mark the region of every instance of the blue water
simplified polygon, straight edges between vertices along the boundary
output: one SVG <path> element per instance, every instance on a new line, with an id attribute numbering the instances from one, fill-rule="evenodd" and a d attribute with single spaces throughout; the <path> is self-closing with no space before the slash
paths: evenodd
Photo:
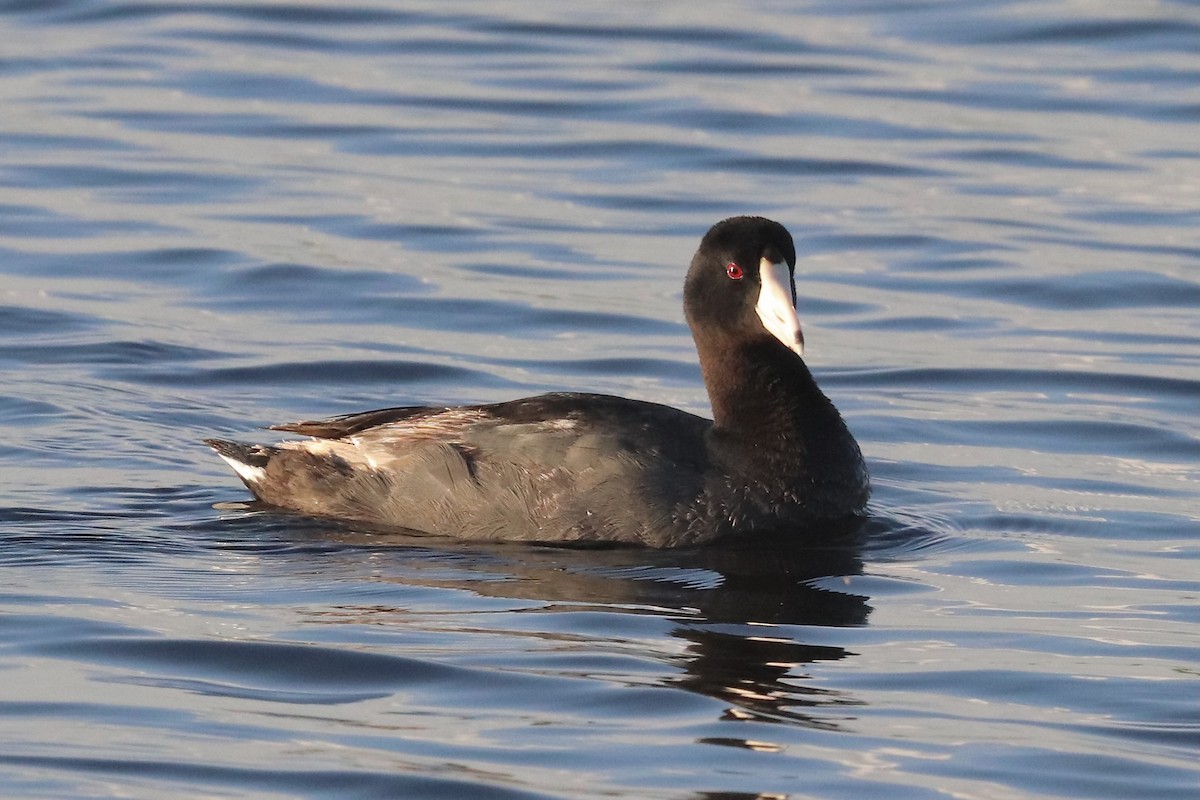
<path id="1" fill-rule="evenodd" d="M 1196 798 L 1200 780 L 1200 6 L 1195 3 L 835 2 L 692 4 L 108 2 L 0 2 L 0 795 L 9 798 L 900 798 Z M 716 219 L 745 212 L 776 217 L 797 235 L 800 304 L 810 365 L 857 435 L 874 475 L 873 511 L 861 546 L 774 553 L 571 551 L 387 536 L 246 508 L 244 489 L 199 440 L 212 435 L 269 438 L 258 426 L 390 405 L 495 401 L 562 388 L 623 394 L 707 413 L 706 398 L 680 307 L 681 276 L 701 234 Z"/>

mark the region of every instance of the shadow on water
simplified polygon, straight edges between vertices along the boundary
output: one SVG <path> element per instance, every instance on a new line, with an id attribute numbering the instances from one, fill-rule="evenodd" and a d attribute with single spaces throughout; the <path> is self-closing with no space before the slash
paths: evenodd
<path id="1" fill-rule="evenodd" d="M 726 717 L 836 728 L 827 709 L 860 704 L 843 693 L 806 685 L 805 665 L 842 659 L 854 655 L 840 646 L 807 641 L 813 629 L 866 626 L 871 610 L 866 597 L 841 589 L 863 571 L 861 529 L 833 532 L 820 543 L 779 537 L 747 543 L 686 550 L 572 549 L 511 544 L 470 543 L 413 535 L 361 531 L 271 514 L 254 514 L 239 521 L 241 546 L 265 529 L 294 544 L 293 555 L 310 559 L 314 547 L 337 561 L 372 562 L 370 581 L 468 592 L 480 598 L 501 598 L 537 604 L 526 611 L 567 617 L 542 623 L 540 638 L 587 639 L 592 633 L 565 628 L 574 612 L 608 613 L 625 616 L 605 626 L 606 635 L 634 639 L 637 628 L 630 616 L 653 616 L 670 624 L 654 645 L 659 651 L 638 653 L 657 662 L 658 683 L 713 698 L 727 704 Z M 384 604 L 339 619 L 376 625 L 412 619 L 407 609 Z M 685 643 L 682 649 L 664 646 L 663 642 Z M 826 709 L 824 717 L 809 712 L 816 708 Z"/>

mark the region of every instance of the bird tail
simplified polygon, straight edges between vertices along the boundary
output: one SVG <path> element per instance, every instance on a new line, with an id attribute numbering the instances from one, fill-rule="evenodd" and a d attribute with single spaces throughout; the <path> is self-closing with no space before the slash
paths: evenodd
<path id="1" fill-rule="evenodd" d="M 248 444 L 222 439 L 207 439 L 203 441 L 215 450 L 218 456 L 228 463 L 251 491 L 257 493 L 257 489 L 265 480 L 267 467 L 273 456 L 278 452 L 277 448 L 253 444 Z"/>

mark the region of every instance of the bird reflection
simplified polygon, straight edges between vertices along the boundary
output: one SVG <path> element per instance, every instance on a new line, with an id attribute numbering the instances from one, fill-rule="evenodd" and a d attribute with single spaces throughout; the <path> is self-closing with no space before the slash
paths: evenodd
<path id="1" fill-rule="evenodd" d="M 362 565 L 364 548 L 371 553 L 372 580 L 464 590 L 480 596 L 526 600 L 542 604 L 542 612 L 581 610 L 655 615 L 672 622 L 670 637 L 685 646 L 656 656 L 680 670 L 660 677 L 660 683 L 718 699 L 727 706 L 725 718 L 795 723 L 826 729 L 837 728 L 840 718 L 859 702 L 843 692 L 811 685 L 807 666 L 852 656 L 840 646 L 807 642 L 804 630 L 865 625 L 871 610 L 864 597 L 847 590 L 853 576 L 862 574 L 861 538 L 856 530 L 834 531 L 821 537 L 821 545 L 798 537 L 758 541 L 750 545 L 667 551 L 621 549 L 585 551 L 523 545 L 474 544 L 440 539 L 330 528 L 321 523 L 297 522 L 289 531 L 323 550 L 323 569 L 331 567 L 328 546 L 345 555 L 342 563 Z M 379 622 L 388 615 L 408 614 L 404 608 L 333 608 L 321 614 L 323 621 Z M 754 741 L 712 742 L 754 748 Z"/>
<path id="2" fill-rule="evenodd" d="M 700 619 L 678 625 L 673 635 L 689 643 L 682 676 L 675 680 L 678 686 L 730 703 L 726 718 L 795 722 L 826 729 L 838 727 L 829 714 L 831 707 L 858 705 L 855 700 L 838 691 L 808 685 L 804 665 L 845 658 L 849 653 L 842 647 L 805 642 L 795 627 L 841 627 L 865 625 L 870 610 L 865 597 L 817 585 L 820 579 L 845 579 L 862 573 L 862 560 L 851 538 L 843 537 L 841 546 L 819 548 L 781 541 L 761 543 L 750 549 L 728 552 L 709 551 L 700 555 L 724 578 L 721 586 L 707 592 L 696 604 L 702 613 Z M 754 742 L 721 742 L 756 749 Z"/>

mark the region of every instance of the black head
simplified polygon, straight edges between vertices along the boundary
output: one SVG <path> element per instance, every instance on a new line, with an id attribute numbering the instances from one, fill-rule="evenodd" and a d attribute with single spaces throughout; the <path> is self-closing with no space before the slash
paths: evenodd
<path id="1" fill-rule="evenodd" d="M 775 338 L 796 353 L 801 353 L 803 343 L 795 313 L 796 296 L 793 280 L 796 256 L 793 240 L 786 228 L 777 222 L 759 217 L 732 217 L 716 224 L 707 232 L 691 262 L 684 289 L 684 306 L 688 322 L 697 341 L 719 342 L 726 340 L 753 342 Z"/>

